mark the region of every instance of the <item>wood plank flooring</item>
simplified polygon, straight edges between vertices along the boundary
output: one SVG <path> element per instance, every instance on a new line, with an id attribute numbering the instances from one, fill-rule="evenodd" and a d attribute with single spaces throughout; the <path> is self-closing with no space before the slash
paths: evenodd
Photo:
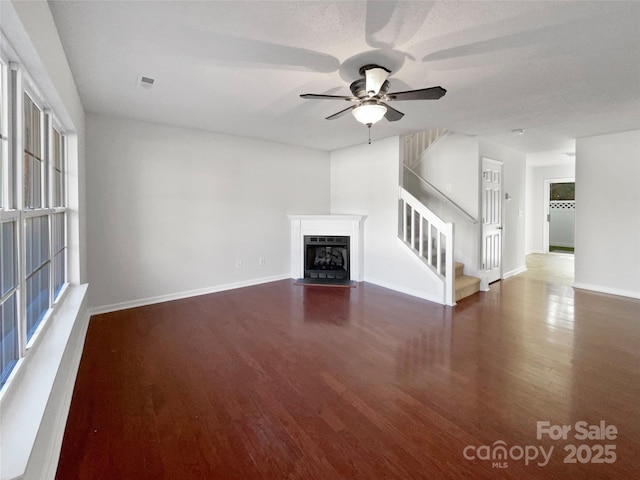
<path id="1" fill-rule="evenodd" d="M 365 283 L 353 288 L 300 287 L 288 280 L 92 317 L 68 419 L 57 476 L 57 480 L 338 479 L 638 479 L 640 439 L 640 301 L 593 293 L 520 275 L 492 285 L 492 290 L 464 299 L 454 308 L 440 306 Z M 615 425 L 619 434 L 615 440 L 575 440 L 575 423 Z M 579 459 L 598 457 L 598 445 L 614 445 L 614 463 L 565 463 L 567 444 L 582 445 Z M 566 440 L 536 439 L 536 421 L 573 426 Z M 494 464 L 480 447 L 503 445 L 508 449 L 506 459 Z M 543 466 L 540 450 L 554 447 L 548 464 Z M 538 458 L 527 462 L 519 453 L 536 449 Z"/>
<path id="2" fill-rule="evenodd" d="M 526 264 L 527 270 L 520 275 L 530 278 L 538 279 L 552 283 L 571 286 L 574 282 L 574 254 L 561 253 L 539 254 L 529 254 L 526 258 Z"/>

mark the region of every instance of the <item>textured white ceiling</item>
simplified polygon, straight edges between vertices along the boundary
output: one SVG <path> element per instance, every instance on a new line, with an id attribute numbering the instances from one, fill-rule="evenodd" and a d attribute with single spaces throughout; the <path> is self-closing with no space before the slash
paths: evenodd
<path id="1" fill-rule="evenodd" d="M 257 1 L 49 1 L 85 110 L 149 121 L 329 150 L 367 142 L 367 130 L 349 115 L 329 122 L 323 118 L 347 106 L 343 102 L 299 99 L 301 93 L 349 94 L 348 86 L 362 64 L 377 63 L 392 70 L 391 92 L 441 85 L 449 92 L 439 101 L 394 102 L 392 106 L 406 114 L 398 123 L 380 122 L 371 129 L 374 140 L 440 126 L 468 134 L 483 135 L 523 151 L 572 150 L 575 138 L 640 128 L 640 2 L 541 2 L 473 2 Z M 157 79 L 150 91 L 135 85 L 139 74 Z M 526 129 L 526 135 L 511 135 L 512 129 Z"/>

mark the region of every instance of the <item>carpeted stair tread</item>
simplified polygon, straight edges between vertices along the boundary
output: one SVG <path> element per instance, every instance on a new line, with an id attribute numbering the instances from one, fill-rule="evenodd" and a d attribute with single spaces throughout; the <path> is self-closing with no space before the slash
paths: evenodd
<path id="1" fill-rule="evenodd" d="M 479 278 L 466 275 L 462 275 L 460 276 L 456 276 L 455 281 L 455 300 L 458 301 L 479 291 L 480 287 L 480 280 Z"/>

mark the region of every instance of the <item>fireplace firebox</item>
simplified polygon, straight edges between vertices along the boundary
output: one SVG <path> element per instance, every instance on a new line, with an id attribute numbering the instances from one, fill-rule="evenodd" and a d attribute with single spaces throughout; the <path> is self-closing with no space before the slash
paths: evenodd
<path id="1" fill-rule="evenodd" d="M 349 251 L 350 241 L 350 236 L 310 236 L 304 235 L 304 278 L 309 279 L 316 280 L 323 283 L 345 283 L 350 281 L 350 253 Z"/>

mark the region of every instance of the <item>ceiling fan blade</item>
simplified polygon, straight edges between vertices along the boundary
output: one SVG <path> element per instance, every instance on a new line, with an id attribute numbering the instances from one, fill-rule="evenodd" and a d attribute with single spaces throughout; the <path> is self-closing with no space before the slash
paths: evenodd
<path id="1" fill-rule="evenodd" d="M 366 66 L 361 69 L 364 70 L 366 81 L 366 91 L 368 96 L 372 97 L 378 94 L 382 86 L 389 76 L 391 72 L 383 67 L 376 66 L 372 66 L 369 68 Z"/>
<path id="2" fill-rule="evenodd" d="M 307 99 L 328 99 L 335 100 L 356 101 L 360 100 L 357 97 L 349 96 L 330 95 L 318 94 L 301 94 L 300 97 Z"/>
<path id="3" fill-rule="evenodd" d="M 387 110 L 384 116 L 389 122 L 394 122 L 400 120 L 404 115 L 405 114 L 395 109 L 384 103 L 380 102 L 381 105 L 386 106 Z"/>
<path id="4" fill-rule="evenodd" d="M 355 104 L 354 106 L 349 107 L 334 114 L 329 116 L 330 117 L 326 117 L 326 120 L 332 120 L 341 117 L 347 113 L 355 108 Z"/>
<path id="5" fill-rule="evenodd" d="M 389 93 L 385 98 L 390 101 L 417 100 L 437 100 L 446 94 L 446 91 L 443 87 L 438 86 L 423 89 L 401 92 Z"/>

